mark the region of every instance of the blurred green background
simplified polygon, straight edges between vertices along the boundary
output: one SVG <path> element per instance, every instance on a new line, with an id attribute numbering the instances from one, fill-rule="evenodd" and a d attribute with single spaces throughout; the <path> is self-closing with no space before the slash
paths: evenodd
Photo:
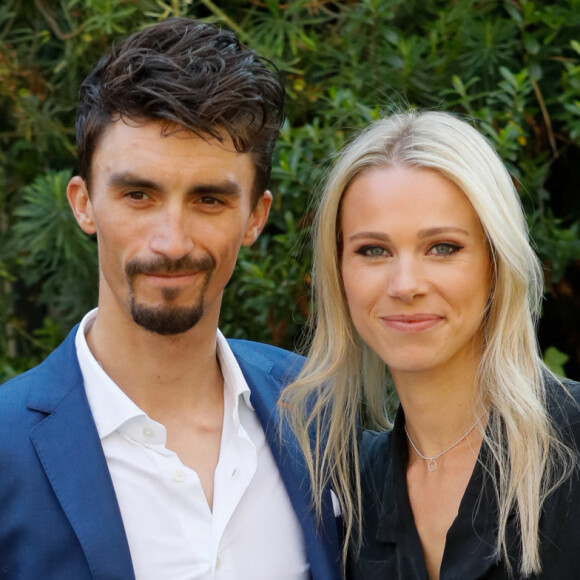
<path id="1" fill-rule="evenodd" d="M 234 29 L 244 42 L 275 62 L 285 75 L 287 90 L 287 119 L 276 151 L 271 186 L 276 200 L 267 229 L 253 248 L 243 251 L 233 278 L 226 291 L 220 324 L 226 335 L 263 341 L 294 349 L 299 347 L 310 308 L 310 228 L 312 200 L 336 152 L 345 141 L 371 121 L 391 111 L 412 106 L 453 111 L 468 116 L 495 145 L 514 176 L 546 276 L 546 297 L 539 335 L 543 355 L 552 368 L 579 380 L 580 374 L 580 0 L 537 2 L 522 0 L 351 0 L 334 2 L 322 0 L 232 0 L 225 2 L 206 0 L 3 0 L 0 7 L 0 382 L 40 362 L 97 300 L 96 242 L 80 232 L 66 203 L 65 185 L 75 170 L 74 118 L 78 85 L 113 41 L 147 25 L 172 16 L 193 16 Z"/>

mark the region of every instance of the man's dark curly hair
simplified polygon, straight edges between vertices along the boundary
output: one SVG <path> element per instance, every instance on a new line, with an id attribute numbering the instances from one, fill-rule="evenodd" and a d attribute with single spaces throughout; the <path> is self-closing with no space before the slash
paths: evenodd
<path id="1" fill-rule="evenodd" d="M 270 178 L 272 153 L 284 116 L 284 89 L 278 70 L 272 63 L 241 44 L 233 32 L 188 18 L 173 18 L 151 26 L 133 34 L 102 58 L 80 87 L 76 130 L 80 176 L 90 184 L 92 157 L 106 127 L 111 123 L 124 118 L 139 122 L 161 121 L 164 134 L 170 134 L 178 124 L 204 139 L 213 138 L 223 142 L 223 130 L 229 134 L 237 151 L 251 154 L 256 168 L 253 196 L 254 203 L 267 187 Z"/>

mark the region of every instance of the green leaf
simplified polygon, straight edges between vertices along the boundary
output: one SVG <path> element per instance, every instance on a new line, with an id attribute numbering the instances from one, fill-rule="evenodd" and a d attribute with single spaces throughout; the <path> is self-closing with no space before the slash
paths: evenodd
<path id="1" fill-rule="evenodd" d="M 540 44 L 534 36 L 528 35 L 524 35 L 524 46 L 526 50 L 529 54 L 536 55 L 540 52 Z"/>
<path id="2" fill-rule="evenodd" d="M 568 361 L 570 357 L 553 346 L 546 349 L 543 356 L 545 364 L 556 374 L 560 376 L 565 377 L 565 373 L 564 366 Z"/>

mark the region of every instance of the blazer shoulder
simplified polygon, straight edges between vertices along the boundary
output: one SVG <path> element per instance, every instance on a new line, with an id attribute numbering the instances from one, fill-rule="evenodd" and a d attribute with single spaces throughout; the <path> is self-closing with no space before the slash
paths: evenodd
<path id="1" fill-rule="evenodd" d="M 51 354 L 42 362 L 36 366 L 8 380 L 0 386 L 0 408 L 12 402 L 16 403 L 22 400 L 26 401 L 31 389 L 34 385 L 46 382 L 47 378 L 46 370 L 50 363 Z"/>
<path id="2" fill-rule="evenodd" d="M 301 370 L 305 360 L 303 356 L 272 345 L 245 340 L 235 339 L 228 339 L 228 342 L 238 361 L 242 360 L 251 365 L 257 367 L 279 379 L 286 381 L 293 380 Z"/>
<path id="3" fill-rule="evenodd" d="M 19 407 L 26 408 L 28 403 L 39 410 L 51 411 L 58 402 L 81 378 L 80 370 L 76 356 L 76 350 L 74 342 L 76 326 L 58 347 L 40 364 L 0 385 L 0 414 L 4 411 L 10 412 Z"/>
<path id="4" fill-rule="evenodd" d="M 37 366 L 15 377 L 0 385 L 0 419 L 4 415 L 9 415 L 13 416 L 14 412 L 21 408 L 26 408 L 32 386 L 37 382 L 38 374 L 38 366 Z"/>

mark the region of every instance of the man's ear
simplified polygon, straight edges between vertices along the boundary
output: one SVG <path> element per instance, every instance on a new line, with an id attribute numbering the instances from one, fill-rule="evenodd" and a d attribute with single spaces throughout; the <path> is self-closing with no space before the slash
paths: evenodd
<path id="1" fill-rule="evenodd" d="M 243 246 L 249 246 L 253 244 L 259 236 L 265 225 L 268 217 L 272 202 L 272 195 L 270 191 L 266 190 L 255 205 L 249 217 L 246 231 L 242 243 Z"/>
<path id="2" fill-rule="evenodd" d="M 92 206 L 86 183 L 80 176 L 75 176 L 71 178 L 67 187 L 67 197 L 76 220 L 83 231 L 88 234 L 94 234 L 96 231 L 93 215 Z"/>

